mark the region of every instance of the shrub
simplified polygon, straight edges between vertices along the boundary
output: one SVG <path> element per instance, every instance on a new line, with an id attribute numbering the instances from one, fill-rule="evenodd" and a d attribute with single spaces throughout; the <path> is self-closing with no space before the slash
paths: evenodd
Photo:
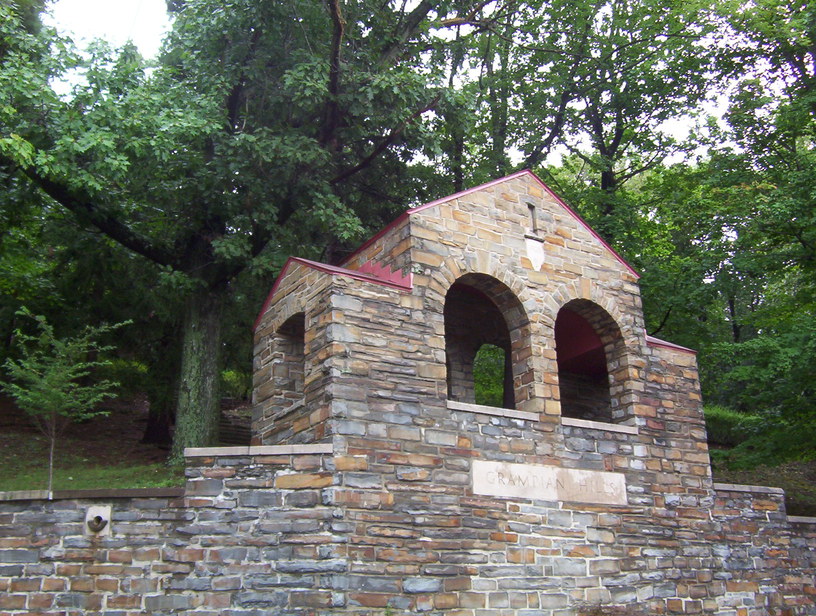
<path id="1" fill-rule="evenodd" d="M 252 390 L 252 376 L 248 373 L 232 370 L 224 370 L 221 374 L 221 390 L 224 397 L 236 399 L 250 399 Z"/>
<path id="2" fill-rule="evenodd" d="M 709 443 L 727 447 L 733 447 L 745 441 L 762 430 L 766 420 L 758 415 L 742 413 L 721 405 L 705 405 L 704 412 Z"/>

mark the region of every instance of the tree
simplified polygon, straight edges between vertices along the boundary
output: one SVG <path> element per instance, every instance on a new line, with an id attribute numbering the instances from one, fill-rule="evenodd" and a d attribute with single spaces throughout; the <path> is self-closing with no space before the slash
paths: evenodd
<path id="1" fill-rule="evenodd" d="M 423 62 L 423 51 L 433 44 L 432 22 L 455 12 L 424 1 L 410 9 L 366 2 L 352 5 L 296 0 L 278 3 L 200 0 L 176 4 L 175 23 L 159 67 L 150 73 L 131 46 L 114 55 L 98 45 L 85 68 L 86 86 L 77 86 L 67 99 L 54 95 L 34 48 L 43 42 L 21 38 L 11 19 L 2 33 L 12 58 L 0 70 L 5 100 L 1 145 L 2 161 L 71 212 L 88 228 L 96 228 L 132 252 L 155 264 L 183 297 L 181 359 L 173 459 L 179 460 L 185 446 L 212 444 L 217 437 L 217 410 L 223 310 L 238 277 L 268 272 L 295 245 L 315 257 L 326 244 L 337 248 L 360 237 L 364 221 L 376 225 L 399 204 L 410 201 L 411 158 L 434 137 L 423 129 L 423 114 L 438 103 L 440 76 Z"/>
<path id="2" fill-rule="evenodd" d="M 710 95 L 710 83 L 719 70 L 715 63 L 720 51 L 704 41 L 717 27 L 710 2 L 656 2 L 652 0 L 587 2 L 531 0 L 509 4 L 486 3 L 454 23 L 471 32 L 446 49 L 450 70 L 467 95 L 439 126 L 449 138 L 450 150 L 440 159 L 454 178 L 454 188 L 459 188 L 463 160 L 468 161 L 475 182 L 498 176 L 517 168 L 541 167 L 549 154 L 566 149 L 583 162 L 583 172 L 574 187 L 583 212 L 608 240 L 615 240 L 628 226 L 632 214 L 619 190 L 628 181 L 663 161 L 666 155 L 681 148 L 671 136 L 667 122 L 694 114 L 700 102 Z M 475 119 L 471 125 L 461 120 L 470 108 Z M 470 132 L 466 138 L 456 136 L 464 128 Z"/>
<path id="3" fill-rule="evenodd" d="M 12 380 L 0 383 L 4 391 L 15 398 L 18 406 L 30 416 L 49 441 L 48 492 L 52 493 L 55 448 L 58 437 L 70 421 L 84 420 L 107 413 L 97 406 L 102 401 L 113 396 L 113 390 L 118 384 L 108 380 L 88 381 L 94 370 L 109 363 L 98 356 L 114 347 L 101 345 L 96 339 L 124 325 L 87 327 L 78 337 L 57 338 L 54 329 L 44 318 L 23 310 L 20 315 L 34 319 L 39 330 L 38 335 L 30 335 L 18 330 L 16 337 L 21 353 L 20 359 L 9 359 L 3 364 Z"/>

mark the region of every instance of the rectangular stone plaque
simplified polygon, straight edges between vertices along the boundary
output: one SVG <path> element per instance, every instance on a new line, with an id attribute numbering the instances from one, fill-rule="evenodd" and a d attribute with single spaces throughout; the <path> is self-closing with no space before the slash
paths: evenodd
<path id="1" fill-rule="evenodd" d="M 475 494 L 553 501 L 562 501 L 601 504 L 628 505 L 625 478 L 621 473 L 571 469 L 552 466 L 519 464 L 474 460 L 472 466 L 472 486 Z"/>

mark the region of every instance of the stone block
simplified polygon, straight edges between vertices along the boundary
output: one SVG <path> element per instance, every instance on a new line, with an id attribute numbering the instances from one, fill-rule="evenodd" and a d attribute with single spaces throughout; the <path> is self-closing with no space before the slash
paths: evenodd
<path id="1" fill-rule="evenodd" d="M 333 485 L 334 481 L 334 476 L 330 473 L 316 473 L 312 474 L 289 474 L 277 475 L 275 479 L 275 487 L 279 489 L 314 489 L 327 487 Z"/>
<path id="2" fill-rule="evenodd" d="M 241 507 L 279 507 L 283 501 L 280 492 L 268 490 L 242 490 L 238 495 L 238 505 Z"/>
<path id="3" fill-rule="evenodd" d="M 38 550 L 18 549 L 0 549 L 0 563 L 38 563 L 40 558 Z"/>
<path id="4" fill-rule="evenodd" d="M 404 592 L 412 594 L 421 593 L 434 593 L 442 591 L 442 580 L 438 578 L 411 578 L 405 580 L 403 583 L 403 588 Z"/>

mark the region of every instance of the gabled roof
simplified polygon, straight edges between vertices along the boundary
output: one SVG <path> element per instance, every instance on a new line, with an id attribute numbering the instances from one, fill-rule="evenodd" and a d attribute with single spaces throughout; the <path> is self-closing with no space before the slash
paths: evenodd
<path id="1" fill-rule="evenodd" d="M 584 228 L 636 278 L 640 277 L 638 273 L 596 232 L 571 208 L 540 179 L 531 170 L 523 170 L 507 176 L 485 183 L 407 210 L 362 245 L 342 262 L 347 263 L 373 243 L 388 233 L 411 216 L 440 204 L 520 178 L 526 178 L 535 183 Z M 257 329 L 263 315 L 267 310 L 278 287 L 290 267 L 296 263 L 333 275 L 339 275 L 386 286 L 408 292 L 412 287 L 412 274 L 406 276 L 374 263 L 365 263 L 358 271 L 339 266 L 334 266 L 296 257 L 290 257 L 281 270 L 256 320 L 253 329 Z"/>
<path id="2" fill-rule="evenodd" d="M 585 221 L 540 179 L 532 171 L 525 169 L 501 178 L 459 192 L 407 210 L 376 234 L 370 238 L 342 262 L 347 264 L 359 253 L 383 236 L 412 215 L 446 202 L 463 197 L 469 194 L 484 190 L 506 182 L 526 177 L 535 183 L 554 199 L 553 200 L 560 206 L 596 239 L 627 269 L 637 278 L 641 278 L 638 272 L 630 265 Z"/>

